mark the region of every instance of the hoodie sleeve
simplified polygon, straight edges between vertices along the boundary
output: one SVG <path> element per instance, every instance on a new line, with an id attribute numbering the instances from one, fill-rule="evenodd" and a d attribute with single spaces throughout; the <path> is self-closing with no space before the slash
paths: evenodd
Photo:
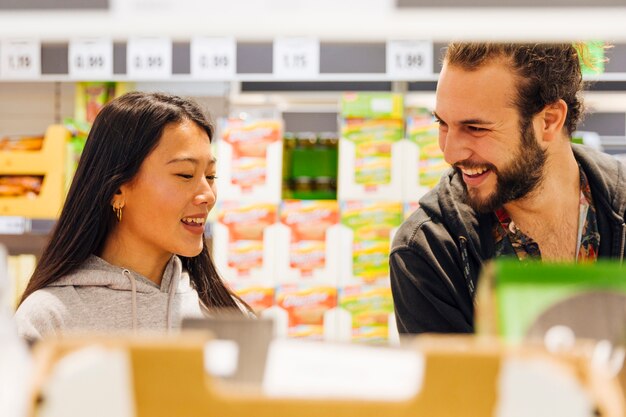
<path id="1" fill-rule="evenodd" d="M 67 313 L 65 306 L 53 293 L 45 289 L 36 291 L 32 294 L 20 305 L 15 314 L 15 320 L 18 333 L 21 337 L 28 341 L 35 341 L 47 336 L 55 335 L 59 329 L 66 327 Z"/>
<path id="2" fill-rule="evenodd" d="M 473 330 L 471 306 L 466 305 L 458 294 L 447 275 L 443 276 L 435 271 L 441 265 L 428 262 L 416 252 L 405 248 L 394 251 L 390 256 L 390 267 L 391 285 L 398 329 L 400 333 L 424 333 L 428 332 L 443 333 L 471 333 Z"/>

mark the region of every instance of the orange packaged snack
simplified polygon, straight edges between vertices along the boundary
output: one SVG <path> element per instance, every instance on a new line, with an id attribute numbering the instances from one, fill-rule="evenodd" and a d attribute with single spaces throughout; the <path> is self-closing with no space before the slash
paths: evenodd
<path id="1" fill-rule="evenodd" d="M 37 151 L 42 149 L 44 137 L 42 136 L 19 136 L 5 136 L 0 138 L 0 151 Z"/>
<path id="2" fill-rule="evenodd" d="M 27 197 L 34 198 L 38 196 L 41 190 L 43 180 L 44 176 L 31 176 L 9 175 L 0 176 L 0 197 Z"/>

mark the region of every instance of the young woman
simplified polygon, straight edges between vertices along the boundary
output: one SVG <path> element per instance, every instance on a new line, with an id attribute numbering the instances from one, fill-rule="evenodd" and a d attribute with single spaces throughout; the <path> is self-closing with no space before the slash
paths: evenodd
<path id="1" fill-rule="evenodd" d="M 114 100 L 103 108 L 95 120 L 58 222 L 27 287 L 15 316 L 19 333 L 27 339 L 38 339 L 61 331 L 78 330 L 103 331 L 150 329 L 168 330 L 179 327 L 183 316 L 203 316 L 218 308 L 238 309 L 243 314 L 251 311 L 242 301 L 228 290 L 218 275 L 209 254 L 204 236 L 207 215 L 216 202 L 215 175 L 216 167 L 210 144 L 214 129 L 196 104 L 179 97 L 162 94 L 133 92 Z"/>

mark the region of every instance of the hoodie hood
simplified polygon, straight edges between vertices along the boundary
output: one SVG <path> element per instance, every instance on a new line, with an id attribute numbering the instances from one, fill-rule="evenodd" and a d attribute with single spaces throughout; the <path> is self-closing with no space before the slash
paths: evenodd
<path id="1" fill-rule="evenodd" d="M 182 262 L 177 256 L 173 256 L 165 267 L 160 287 L 147 278 L 131 270 L 115 266 L 110 264 L 98 256 L 92 255 L 78 269 L 49 285 L 51 287 L 61 287 L 88 288 L 100 287 L 118 291 L 129 291 L 131 295 L 129 312 L 131 316 L 133 331 L 138 330 L 138 295 L 143 299 L 153 294 L 165 293 L 167 298 L 165 314 L 165 323 L 168 330 L 172 328 L 173 303 L 176 295 L 195 292 L 190 284 L 189 274 L 182 269 Z"/>
<path id="2" fill-rule="evenodd" d="M 131 277 L 135 279 L 137 293 L 151 293 L 162 292 L 169 293 L 173 287 L 178 294 L 192 290 L 188 273 L 182 270 L 182 263 L 176 255 L 172 257 L 165 268 L 160 286 L 142 275 L 130 270 L 110 264 L 98 256 L 91 255 L 78 269 L 48 285 L 54 287 L 72 286 L 77 287 L 105 287 L 116 290 L 127 291 L 132 291 Z"/>
<path id="3" fill-rule="evenodd" d="M 493 219 L 492 213 L 481 214 L 476 212 L 460 198 L 465 192 L 461 176 L 452 168 L 443 175 L 441 180 L 432 192 L 426 194 L 420 201 L 420 208 L 424 210 L 426 215 L 435 222 L 445 225 L 449 233 L 457 242 L 466 241 L 469 250 L 476 259 L 483 260 L 491 257 L 495 249 L 493 242 L 488 238 L 491 234 Z"/>
<path id="4" fill-rule="evenodd" d="M 572 144 L 572 147 L 575 157 L 589 178 L 592 193 L 596 201 L 604 206 L 610 212 L 612 221 L 620 224 L 624 224 L 624 214 L 626 211 L 626 166 L 618 160 L 610 155 L 581 145 Z"/>

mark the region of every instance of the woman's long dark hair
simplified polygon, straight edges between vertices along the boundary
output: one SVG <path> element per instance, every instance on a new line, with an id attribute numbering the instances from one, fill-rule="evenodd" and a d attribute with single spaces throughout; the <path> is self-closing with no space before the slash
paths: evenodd
<path id="1" fill-rule="evenodd" d="M 119 97 L 103 107 L 93 124 L 59 219 L 22 297 L 21 302 L 37 290 L 45 287 L 73 271 L 85 262 L 90 255 L 101 253 L 108 237 L 116 222 L 111 203 L 114 195 L 121 186 L 134 178 L 144 160 L 158 144 L 165 126 L 187 120 L 192 121 L 207 132 L 208 138 L 213 139 L 214 128 L 202 111 L 195 103 L 180 97 L 165 94 L 133 92 Z M 187 269 L 201 301 L 208 309 L 221 308 L 238 308 L 235 298 L 247 306 L 226 287 L 216 271 L 205 240 L 201 253 L 193 258 L 181 257 L 183 267 Z"/>

